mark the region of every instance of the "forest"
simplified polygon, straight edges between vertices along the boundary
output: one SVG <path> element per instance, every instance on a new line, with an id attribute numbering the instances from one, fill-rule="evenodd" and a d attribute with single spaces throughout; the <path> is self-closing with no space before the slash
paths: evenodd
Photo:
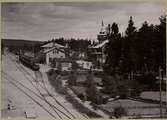
<path id="1" fill-rule="evenodd" d="M 135 26 L 135 22 L 131 16 L 128 22 L 128 26 L 125 32 L 125 35 L 123 36 L 119 33 L 119 29 L 118 24 L 114 22 L 112 25 L 108 25 L 109 29 L 111 29 L 107 36 L 109 41 L 106 47 L 105 53 L 106 55 L 106 59 L 105 63 L 103 67 L 104 68 L 103 83 L 104 88 L 103 92 L 114 95 L 119 95 L 125 97 L 131 95 L 135 96 L 140 94 L 140 92 L 144 91 L 155 90 L 155 91 L 159 90 L 159 80 L 155 78 L 161 74 L 162 78 L 161 79 L 165 76 L 166 70 L 166 15 L 159 17 L 160 23 L 161 24 L 157 25 L 150 24 L 145 20 L 142 25 L 138 30 Z M 161 89 L 165 90 L 165 82 L 162 83 L 163 88 Z M 161 68 L 161 73 L 159 72 Z"/>
<path id="2" fill-rule="evenodd" d="M 166 66 L 166 20 L 165 16 L 161 16 L 159 19 L 161 24 L 157 25 L 149 24 L 146 20 L 139 29 L 136 28 L 134 24 L 132 17 L 130 17 L 130 19 L 128 23 L 128 26 L 125 32 L 125 36 L 121 36 L 119 32 L 118 24 L 114 22 L 111 26 L 111 32 L 107 35 L 109 40 L 109 42 L 106 47 L 106 54 L 107 58 L 105 63 L 104 68 L 107 72 L 111 74 L 117 71 L 124 73 L 128 73 L 132 72 L 132 71 L 136 73 L 147 72 L 157 72 L 159 68 L 160 67 L 165 68 Z"/>

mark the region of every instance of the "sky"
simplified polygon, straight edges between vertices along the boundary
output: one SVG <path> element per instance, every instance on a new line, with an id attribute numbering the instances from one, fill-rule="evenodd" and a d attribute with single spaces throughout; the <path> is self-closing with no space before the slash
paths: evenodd
<path id="1" fill-rule="evenodd" d="M 143 22 L 146 21 L 151 24 L 159 24 L 159 17 L 165 14 L 165 5 L 162 1 L 160 2 L 82 2 L 77 2 L 69 3 L 65 2 L 53 3 L 2 3 L 1 10 L 2 29 L 1 30 L 2 34 L 2 38 L 11 39 L 19 39 L 32 40 L 43 41 L 50 40 L 53 38 L 57 38 L 61 37 L 68 38 L 85 38 L 89 39 L 96 40 L 101 27 L 102 19 L 105 26 L 114 22 L 118 23 L 119 31 L 124 33 L 128 25 L 128 21 L 132 15 L 134 24 L 137 29 L 141 27 Z"/>

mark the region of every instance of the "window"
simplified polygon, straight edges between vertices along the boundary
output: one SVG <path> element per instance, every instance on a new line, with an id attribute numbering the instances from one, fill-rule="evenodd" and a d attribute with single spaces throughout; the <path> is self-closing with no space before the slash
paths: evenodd
<path id="1" fill-rule="evenodd" d="M 55 50 L 53 50 L 53 55 L 55 52 Z"/>
<path id="2" fill-rule="evenodd" d="M 62 64 L 63 67 L 68 67 L 69 65 L 69 63 L 65 62 L 63 63 Z"/>

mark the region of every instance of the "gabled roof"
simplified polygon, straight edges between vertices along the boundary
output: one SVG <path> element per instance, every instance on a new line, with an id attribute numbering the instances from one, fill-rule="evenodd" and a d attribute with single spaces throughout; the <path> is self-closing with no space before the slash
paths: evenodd
<path id="1" fill-rule="evenodd" d="M 48 53 L 56 49 L 57 50 L 61 52 L 65 53 L 65 51 L 61 49 L 56 47 L 52 47 L 52 48 L 44 50 L 43 53 Z"/>
<path id="2" fill-rule="evenodd" d="M 64 46 L 53 42 L 46 44 L 40 47 L 46 48 L 50 48 L 54 46 L 57 47 L 61 48 L 65 48 L 65 46 Z"/>
<path id="3" fill-rule="evenodd" d="M 92 47 L 93 48 L 100 48 L 104 46 L 105 44 L 109 42 L 109 40 L 106 40 L 101 43 L 97 45 Z"/>

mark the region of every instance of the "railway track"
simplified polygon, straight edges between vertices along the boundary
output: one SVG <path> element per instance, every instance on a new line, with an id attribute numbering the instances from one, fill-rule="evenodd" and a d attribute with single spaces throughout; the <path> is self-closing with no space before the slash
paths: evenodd
<path id="1" fill-rule="evenodd" d="M 39 86 L 37 85 L 37 81 L 35 85 L 33 82 L 29 77 L 32 77 L 30 73 L 28 75 L 28 73 L 22 66 L 17 64 L 12 58 L 9 58 L 13 61 L 14 61 L 16 66 L 18 70 L 22 72 L 24 76 L 32 85 L 38 92 L 40 95 L 42 100 L 43 99 L 50 107 L 57 115 L 60 119 L 63 119 L 62 115 L 60 115 L 61 112 L 64 116 L 67 116 L 65 117 L 70 119 L 70 117 L 57 108 L 54 104 L 52 104 L 44 97 L 39 89 Z M 36 81 L 35 78 L 34 81 Z M 60 113 L 58 113 L 59 111 Z"/>
<path id="2" fill-rule="evenodd" d="M 18 70 L 20 70 L 28 81 L 33 85 L 36 90 L 37 90 L 41 97 L 40 98 L 42 99 L 50 106 L 60 119 L 63 119 L 64 117 L 69 119 L 73 119 L 76 118 L 75 115 L 74 115 L 66 108 L 55 98 L 56 97 L 52 95 L 46 87 L 45 83 L 43 79 L 42 74 L 40 71 L 34 73 L 39 75 L 36 75 L 39 76 L 40 74 L 41 78 L 41 82 L 44 84 L 40 84 L 40 82 L 37 82 L 37 77 L 35 79 L 22 65 L 18 65 L 18 63 L 14 60 L 11 58 L 10 58 L 15 64 Z M 47 97 L 42 94 L 40 90 L 43 89 L 48 95 Z M 37 84 L 34 84 L 33 81 L 34 81 L 36 81 L 35 83 Z M 51 99 L 52 99 L 52 102 L 48 100 Z M 88 118 L 86 117 L 83 115 L 84 118 Z M 53 104 L 53 100 L 55 101 Z M 56 105 L 55 107 L 55 103 L 56 101 Z"/>
<path id="3" fill-rule="evenodd" d="M 52 97 L 56 103 L 60 106 L 68 113 L 75 119 L 76 117 L 66 108 L 52 95 L 49 91 L 46 86 L 41 72 L 39 71 L 34 72 L 37 74 L 39 74 L 40 77 L 41 75 L 40 79 L 41 77 L 41 81 L 43 85 L 44 90 L 45 89 L 49 96 L 53 96 Z M 40 83 L 39 82 L 39 84 L 40 84 Z M 42 86 L 42 85 L 41 84 L 41 86 Z"/>
<path id="4" fill-rule="evenodd" d="M 20 71 L 22 71 L 25 77 L 27 78 L 27 79 L 32 84 L 32 86 L 34 86 L 35 89 L 37 90 L 41 97 L 43 98 L 43 100 L 49 104 L 50 107 L 54 110 L 55 113 L 58 115 L 59 118 L 63 119 L 63 117 L 58 112 L 62 113 L 65 116 L 70 119 L 71 118 L 60 110 L 54 104 L 52 104 L 47 100 L 46 97 L 42 94 L 42 92 L 40 91 L 40 88 L 39 88 L 40 86 L 38 86 L 37 82 L 35 82 L 36 84 L 33 83 L 30 78 L 26 76 L 27 74 L 25 74 L 25 72 L 22 71 L 24 69 L 22 68 L 22 70 L 19 67 Z M 34 81 L 36 81 L 35 79 Z"/>
<path id="5" fill-rule="evenodd" d="M 50 111 L 42 104 L 36 100 L 37 98 L 37 97 L 41 99 L 43 99 L 43 98 L 33 91 L 18 81 L 16 80 L 12 77 L 3 71 L 2 72 L 3 74 L 2 75 L 6 80 L 17 88 L 27 96 L 33 101 L 37 104 L 43 109 L 50 115 L 54 118 L 58 118 Z M 27 93 L 30 93 L 31 91 L 31 95 Z M 32 95 L 33 93 L 33 97 Z"/>

